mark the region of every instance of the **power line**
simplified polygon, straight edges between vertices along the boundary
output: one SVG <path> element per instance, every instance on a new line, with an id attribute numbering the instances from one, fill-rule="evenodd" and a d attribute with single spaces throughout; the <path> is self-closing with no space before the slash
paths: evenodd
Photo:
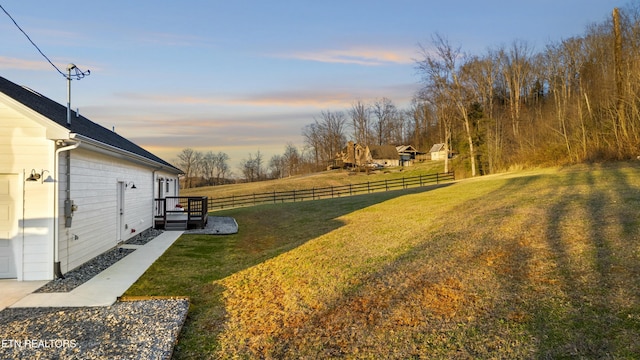
<path id="1" fill-rule="evenodd" d="M 85 72 L 80 71 L 77 67 L 73 66 L 75 73 L 74 75 L 70 75 L 65 74 L 52 62 L 32 40 L 26 32 L 22 29 L 11 15 L 7 11 L 0 3 L 0 8 L 11 20 L 14 24 L 25 36 L 29 41 L 37 50 L 48 62 L 52 66 L 53 66 L 55 70 L 68 80 L 72 78 L 79 80 L 84 77 L 90 74 L 90 71 L 88 70 Z"/>

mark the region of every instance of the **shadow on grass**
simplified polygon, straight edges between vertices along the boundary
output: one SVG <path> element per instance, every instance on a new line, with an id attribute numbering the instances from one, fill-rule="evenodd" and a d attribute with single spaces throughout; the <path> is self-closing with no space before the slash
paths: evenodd
<path id="1" fill-rule="evenodd" d="M 369 356 L 398 353 L 408 356 L 491 358 L 635 358 L 640 351 L 640 290 L 638 284 L 640 266 L 637 240 L 640 236 L 640 187 L 637 170 L 612 166 L 593 166 L 583 171 L 572 171 L 551 175 L 522 176 L 506 180 L 504 185 L 480 198 L 464 202 L 447 213 L 453 220 L 456 215 L 467 218 L 439 233 L 436 247 L 433 241 L 421 242 L 401 256 L 360 281 L 360 285 L 308 320 L 309 324 L 296 336 L 284 332 L 288 341 L 278 346 L 275 356 L 287 356 L 309 339 L 326 338 L 320 349 L 322 356 L 344 356 L 358 341 L 359 351 L 375 350 Z M 511 202 L 498 201 L 510 197 L 518 200 Z M 376 331 L 382 335 L 373 341 Z"/>
<path id="2" fill-rule="evenodd" d="M 629 241 L 640 237 L 637 214 L 640 192 L 637 181 L 632 185 L 629 171 L 616 166 L 590 166 L 586 171 L 573 171 L 546 179 L 537 179 L 541 188 L 546 187 L 545 198 L 540 204 L 542 218 L 525 221 L 522 228 L 537 228 L 536 223 L 542 224 L 541 244 L 548 250 L 550 267 L 545 274 L 539 274 L 536 265 L 541 263 L 529 246 L 511 246 L 511 262 L 521 264 L 520 269 L 505 277 L 501 277 L 504 288 L 519 295 L 515 299 L 525 299 L 532 288 L 545 290 L 536 301 L 514 305 L 532 317 L 522 323 L 536 342 L 536 358 L 594 358 L 627 357 L 637 355 L 640 347 L 635 340 L 640 334 L 640 320 L 632 317 L 640 308 L 637 280 L 640 270 L 637 251 L 633 254 L 634 245 Z M 501 192 L 516 191 L 526 179 L 516 179 L 504 187 Z"/>
<path id="3" fill-rule="evenodd" d="M 425 214 L 432 222 L 411 235 L 418 238 L 403 254 L 353 280 L 346 292 L 319 310 L 310 312 L 300 328 L 278 328 L 271 355 L 284 357 L 296 355 L 295 350 L 309 351 L 305 355 L 345 356 L 355 346 L 372 357 L 390 356 L 448 358 L 634 358 L 640 351 L 640 292 L 637 281 L 640 276 L 640 252 L 637 241 L 640 237 L 640 182 L 637 169 L 620 166 L 594 166 L 578 171 L 569 170 L 551 174 L 513 177 L 479 190 L 437 216 Z M 176 358 L 206 357 L 217 350 L 216 336 L 223 330 L 225 317 L 221 286 L 213 285 L 213 281 L 268 260 L 342 226 L 341 216 L 396 197 L 431 190 L 427 188 L 336 199 L 231 210 L 215 214 L 235 217 L 241 227 L 237 235 L 221 237 L 183 236 L 157 263 L 163 263 L 149 275 L 160 295 L 189 295 L 192 300 L 192 307 L 177 350 Z M 306 348 L 308 339 L 323 339 L 318 349 Z M 450 190 L 476 191 L 467 185 Z M 411 210 L 421 211 L 420 203 Z"/>
<path id="4" fill-rule="evenodd" d="M 235 218 L 240 227 L 237 234 L 221 236 L 203 235 L 182 235 L 147 271 L 124 295 L 189 296 L 191 307 L 176 348 L 175 358 L 191 358 L 204 356 L 201 352 L 214 353 L 217 347 L 216 340 L 218 334 L 223 328 L 225 315 L 222 297 L 223 288 L 213 282 L 277 256 L 344 225 L 338 218 L 349 213 L 401 196 L 419 193 L 453 185 L 452 183 L 424 187 L 331 199 L 240 208 L 214 212 L 214 216 L 229 216 Z"/>

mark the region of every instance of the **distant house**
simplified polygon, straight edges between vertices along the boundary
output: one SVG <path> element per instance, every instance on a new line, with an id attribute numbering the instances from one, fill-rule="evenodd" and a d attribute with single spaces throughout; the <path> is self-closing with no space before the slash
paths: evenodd
<path id="1" fill-rule="evenodd" d="M 403 166 L 408 166 L 413 164 L 413 162 L 417 160 L 419 155 L 423 154 L 423 153 L 414 148 L 412 145 L 402 145 L 400 146 L 396 146 L 396 149 L 400 157 L 400 164 Z"/>
<path id="2" fill-rule="evenodd" d="M 365 166 L 371 163 L 371 155 L 369 147 L 365 146 L 349 141 L 347 145 L 341 152 L 337 154 L 335 159 L 333 161 L 332 167 L 337 168 L 344 168 Z"/>
<path id="3" fill-rule="evenodd" d="M 429 152 L 431 155 L 431 160 L 443 160 L 448 156 L 447 153 L 444 143 L 439 143 L 433 145 Z"/>
<path id="4" fill-rule="evenodd" d="M 74 112 L 67 120 L 67 108 L 28 88 L 18 85 L 0 76 L 0 278 L 15 278 L 19 280 L 49 280 L 75 268 L 153 225 L 155 198 L 179 195 L 178 177 L 181 170 L 119 135 Z"/>
<path id="5" fill-rule="evenodd" d="M 371 154 L 372 162 L 385 167 L 394 166 L 400 166 L 400 156 L 395 146 L 391 145 L 373 145 L 369 147 Z"/>

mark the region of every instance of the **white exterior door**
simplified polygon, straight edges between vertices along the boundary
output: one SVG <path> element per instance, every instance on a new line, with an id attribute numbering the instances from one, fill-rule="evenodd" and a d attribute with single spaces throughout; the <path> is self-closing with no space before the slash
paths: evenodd
<path id="1" fill-rule="evenodd" d="M 13 248 L 13 239 L 16 233 L 17 228 L 15 210 L 15 202 L 17 202 L 17 175 L 0 175 L 0 278 L 15 278 L 17 274 L 16 272 Z"/>

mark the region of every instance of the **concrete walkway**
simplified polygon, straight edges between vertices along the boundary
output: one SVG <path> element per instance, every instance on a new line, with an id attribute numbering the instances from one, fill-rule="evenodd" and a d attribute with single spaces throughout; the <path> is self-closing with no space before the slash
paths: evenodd
<path id="1" fill-rule="evenodd" d="M 69 292 L 63 293 L 32 293 L 47 282 L 18 282 L 14 280 L 0 281 L 0 288 L 2 294 L 3 302 L 11 302 L 8 307 L 74 307 L 107 306 L 114 304 L 119 297 L 182 235 L 183 231 L 166 231 L 144 245 L 122 245 L 122 247 L 137 249 L 136 250 L 100 273 L 90 280 Z M 5 301 L 5 289 L 15 289 L 8 293 L 15 293 L 13 302 L 9 298 Z M 4 308 L 0 302 L 0 311 Z"/>

